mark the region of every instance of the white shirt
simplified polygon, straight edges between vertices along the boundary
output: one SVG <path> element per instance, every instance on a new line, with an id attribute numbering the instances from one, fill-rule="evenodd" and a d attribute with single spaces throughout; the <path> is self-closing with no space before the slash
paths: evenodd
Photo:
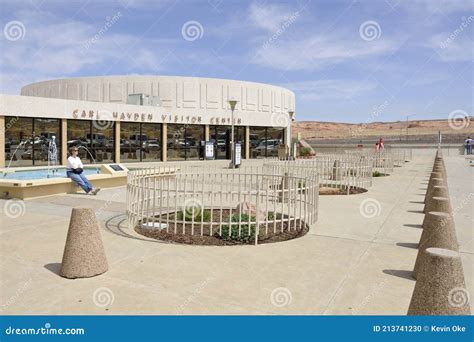
<path id="1" fill-rule="evenodd" d="M 78 168 L 83 168 L 83 165 L 80 158 L 78 157 L 69 156 L 67 160 L 67 169 L 70 170 Z"/>

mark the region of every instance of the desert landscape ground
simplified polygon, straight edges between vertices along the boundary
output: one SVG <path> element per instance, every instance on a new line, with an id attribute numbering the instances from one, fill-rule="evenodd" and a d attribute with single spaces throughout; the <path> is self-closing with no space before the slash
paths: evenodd
<path id="1" fill-rule="evenodd" d="M 297 121 L 292 124 L 293 135 L 301 134 L 301 138 L 310 141 L 336 141 L 341 140 L 362 141 L 373 140 L 380 137 L 390 141 L 408 141 L 413 142 L 418 141 L 422 142 L 426 141 L 430 141 L 437 137 L 439 131 L 443 134 L 443 141 L 452 143 L 461 142 L 469 135 L 474 137 L 474 127 L 471 123 L 473 119 L 471 117 L 468 121 L 460 122 L 455 122 L 448 120 L 417 120 L 407 121 L 359 123 L 360 124 L 330 122 L 312 121 Z"/>

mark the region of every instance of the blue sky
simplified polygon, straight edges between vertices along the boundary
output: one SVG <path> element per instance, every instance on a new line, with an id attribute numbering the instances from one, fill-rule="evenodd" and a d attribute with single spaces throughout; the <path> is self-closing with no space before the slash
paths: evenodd
<path id="1" fill-rule="evenodd" d="M 41 80 L 65 77 L 128 74 L 198 76 L 237 79 L 281 85 L 295 91 L 297 99 L 297 120 L 313 120 L 343 122 L 361 122 L 405 120 L 407 115 L 412 119 L 448 118 L 449 113 L 460 110 L 473 115 L 474 0 L 390 0 L 356 1 L 347 0 L 245 1 L 202 0 L 158 1 L 123 0 L 117 1 L 94 1 L 0 0 L 3 33 L 0 37 L 0 93 L 18 94 L 22 85 Z"/>

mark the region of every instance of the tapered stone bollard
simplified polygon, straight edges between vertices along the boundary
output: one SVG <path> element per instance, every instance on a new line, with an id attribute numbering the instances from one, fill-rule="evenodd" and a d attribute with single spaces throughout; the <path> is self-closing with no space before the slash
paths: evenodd
<path id="1" fill-rule="evenodd" d="M 443 178 L 442 175 L 442 173 L 440 172 L 431 172 L 430 175 L 429 179 L 431 180 L 433 178 Z"/>
<path id="2" fill-rule="evenodd" d="M 449 198 L 449 195 L 447 186 L 443 185 L 434 185 L 429 191 L 425 198 L 425 205 L 423 211 L 425 213 L 427 212 L 426 209 L 429 205 L 429 203 L 433 197 L 445 197 Z"/>
<path id="3" fill-rule="evenodd" d="M 423 270 L 420 274 L 415 286 L 408 311 L 408 315 L 470 315 L 469 294 L 466 289 L 461 259 L 458 252 L 446 249 L 436 248 L 429 248 L 424 251 L 426 255 Z"/>
<path id="4" fill-rule="evenodd" d="M 427 189 L 425 194 L 424 203 L 426 203 L 428 198 L 432 197 L 432 194 L 434 186 L 447 186 L 447 184 L 444 178 L 431 178 L 428 184 Z"/>
<path id="5" fill-rule="evenodd" d="M 446 173 L 446 169 L 444 165 L 444 163 L 435 163 L 433 166 L 433 167 L 432 171 L 435 172 L 442 172 L 444 174 Z"/>
<path id="6" fill-rule="evenodd" d="M 68 278 L 81 278 L 90 277 L 104 273 L 108 270 L 108 265 L 94 209 L 82 207 L 77 207 L 72 209 L 69 227 L 60 272 L 60 276 Z"/>
<path id="7" fill-rule="evenodd" d="M 435 197 L 443 197 L 450 198 L 447 196 L 449 196 L 445 182 L 443 179 L 434 179 L 431 186 L 428 187 L 424 203 L 426 203 L 424 207 L 423 212 L 426 213 L 433 210 L 429 209 L 431 208 L 430 202 L 432 202 L 432 198 Z"/>
<path id="8" fill-rule="evenodd" d="M 455 231 L 453 218 L 451 214 L 440 212 L 429 212 L 425 217 L 423 224 L 423 231 L 419 243 L 418 249 L 419 249 L 413 272 L 413 277 L 416 279 L 423 265 L 423 259 L 425 255 L 424 251 L 425 249 L 435 247 L 440 248 L 444 248 L 456 251 L 459 249 Z"/>
<path id="9" fill-rule="evenodd" d="M 425 214 L 432 211 L 437 212 L 442 212 L 452 214 L 452 208 L 450 203 L 450 199 L 446 197 L 432 197 L 425 207 Z"/>
<path id="10" fill-rule="evenodd" d="M 440 172 L 442 174 L 442 178 L 446 178 L 446 170 L 441 166 L 435 166 L 432 170 L 432 172 Z"/>

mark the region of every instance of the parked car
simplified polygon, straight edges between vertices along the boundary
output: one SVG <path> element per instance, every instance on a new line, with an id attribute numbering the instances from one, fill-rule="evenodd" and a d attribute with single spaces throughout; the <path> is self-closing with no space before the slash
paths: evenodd
<path id="1" fill-rule="evenodd" d="M 158 141 L 159 140 L 153 139 L 152 140 L 148 140 L 145 142 L 144 143 L 143 149 L 148 153 L 151 151 L 155 151 L 160 149 L 160 145 Z"/>
<path id="2" fill-rule="evenodd" d="M 281 139 L 269 139 L 267 140 L 262 140 L 258 146 L 254 149 L 254 153 L 261 156 L 265 155 L 265 150 L 267 151 L 267 155 L 276 153 L 278 151 L 278 147 L 281 143 Z"/>

